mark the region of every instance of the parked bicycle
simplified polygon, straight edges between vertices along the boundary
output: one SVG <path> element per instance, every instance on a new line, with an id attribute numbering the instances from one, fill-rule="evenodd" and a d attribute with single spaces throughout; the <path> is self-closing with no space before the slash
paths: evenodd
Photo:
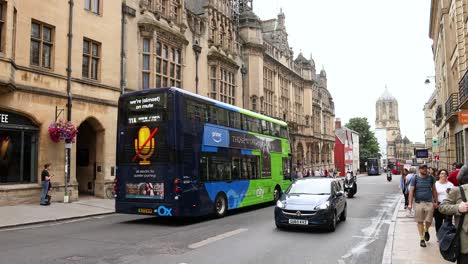
<path id="1" fill-rule="evenodd" d="M 106 197 L 109 199 L 114 199 L 116 196 L 116 178 L 114 181 L 114 184 L 108 186 L 105 191 Z"/>

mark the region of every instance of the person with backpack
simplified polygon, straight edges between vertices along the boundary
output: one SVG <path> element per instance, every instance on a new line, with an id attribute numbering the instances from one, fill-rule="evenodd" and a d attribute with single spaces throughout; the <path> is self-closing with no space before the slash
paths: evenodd
<path id="1" fill-rule="evenodd" d="M 434 177 L 428 174 L 428 166 L 424 164 L 419 167 L 419 175 L 415 175 L 411 180 L 410 187 L 408 208 L 413 209 L 413 203 L 414 201 L 415 221 L 417 222 L 420 239 L 420 247 L 426 247 L 426 241 L 429 241 L 430 237 L 428 229 L 431 227 L 434 211 L 434 209 L 438 207 L 437 200 L 438 202 L 437 191 L 435 185 L 436 181 Z"/>
<path id="2" fill-rule="evenodd" d="M 455 187 L 451 189 L 448 195 L 448 198 L 443 201 L 440 205 L 439 209 L 440 213 L 451 216 L 454 215 L 455 217 L 455 226 L 458 226 L 461 217 L 465 215 L 468 211 L 468 202 L 463 201 L 461 191 L 463 188 L 464 193 L 468 195 L 468 168 L 465 164 L 460 170 L 457 177 L 457 181 L 461 187 Z M 461 229 L 456 231 L 459 232 L 460 240 L 460 254 L 457 261 L 458 264 L 468 264 L 468 219 L 464 219 Z"/>

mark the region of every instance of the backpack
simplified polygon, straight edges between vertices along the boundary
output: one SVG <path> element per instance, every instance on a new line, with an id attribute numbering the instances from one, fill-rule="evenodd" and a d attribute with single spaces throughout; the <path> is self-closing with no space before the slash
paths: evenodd
<path id="1" fill-rule="evenodd" d="M 437 237 L 439 240 L 439 249 L 441 254 L 445 260 L 449 261 L 454 262 L 458 259 L 460 252 L 461 248 L 460 237 L 460 233 L 464 222 L 465 214 L 463 214 L 460 219 L 458 225 L 458 229 L 453 225 L 451 221 L 444 221 L 444 222 L 437 233 Z M 463 188 L 459 186 L 461 196 L 463 202 L 466 202 L 466 197 Z"/>

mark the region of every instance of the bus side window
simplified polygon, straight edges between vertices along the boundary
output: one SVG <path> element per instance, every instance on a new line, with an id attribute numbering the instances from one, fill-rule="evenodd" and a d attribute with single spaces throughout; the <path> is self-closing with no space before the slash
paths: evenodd
<path id="1" fill-rule="evenodd" d="M 262 130 L 260 120 L 255 118 L 249 117 L 250 122 L 249 123 L 250 128 L 252 132 L 259 133 L 261 133 Z"/>
<path id="2" fill-rule="evenodd" d="M 224 126 L 228 126 L 229 125 L 229 121 L 228 112 L 227 110 L 221 108 L 217 108 L 218 116 L 218 125 Z"/>
<path id="3" fill-rule="evenodd" d="M 249 174 L 250 176 L 248 169 L 248 162 L 246 157 L 243 157 L 242 160 L 242 164 L 241 179 L 249 179 Z"/>
<path id="4" fill-rule="evenodd" d="M 270 134 L 269 132 L 269 128 L 267 122 L 268 121 L 262 120 L 261 121 L 261 133 L 266 134 L 264 135 L 268 135 Z"/>
<path id="5" fill-rule="evenodd" d="M 242 114 L 241 113 L 242 129 L 248 131 L 250 130 L 249 121 L 249 117 Z"/>
<path id="6" fill-rule="evenodd" d="M 241 159 L 240 159 L 237 157 L 233 157 L 232 160 L 232 172 L 231 170 L 232 176 L 232 180 L 236 180 L 240 179 L 241 167 Z"/>
<path id="7" fill-rule="evenodd" d="M 242 129 L 241 122 L 241 115 L 242 114 L 230 111 L 229 112 L 229 126 L 233 128 L 240 129 Z"/>
<path id="8" fill-rule="evenodd" d="M 199 177 L 201 182 L 207 182 L 209 181 L 208 164 L 208 159 L 206 156 L 202 156 L 200 160 L 200 167 L 199 169 L 200 173 Z"/>
<path id="9" fill-rule="evenodd" d="M 205 107 L 205 105 L 199 103 L 192 100 L 186 100 L 186 117 L 188 120 L 192 120 L 198 122 L 204 122 L 205 115 L 204 111 Z"/>
<path id="10" fill-rule="evenodd" d="M 208 117 L 208 122 L 214 124 L 218 124 L 218 108 L 214 106 L 209 106 Z"/>
<path id="11" fill-rule="evenodd" d="M 257 156 L 252 156 L 250 160 L 252 172 L 252 175 L 254 179 L 258 179 L 260 178 L 259 163 L 259 157 Z"/>
<path id="12" fill-rule="evenodd" d="M 274 136 L 279 137 L 280 137 L 280 133 L 281 127 L 279 124 L 273 124 L 274 128 Z"/>

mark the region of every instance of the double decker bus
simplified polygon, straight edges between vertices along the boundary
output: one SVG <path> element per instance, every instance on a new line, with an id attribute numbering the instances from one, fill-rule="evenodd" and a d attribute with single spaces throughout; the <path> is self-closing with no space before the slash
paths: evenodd
<path id="1" fill-rule="evenodd" d="M 117 136 L 116 213 L 187 217 L 214 214 L 221 218 L 228 210 L 277 200 L 281 192 L 290 186 L 291 159 L 288 130 L 285 122 L 176 88 L 162 88 L 133 92 L 124 94 L 119 98 Z"/>
<path id="2" fill-rule="evenodd" d="M 379 175 L 381 174 L 380 167 L 380 159 L 378 158 L 368 158 L 367 163 L 367 169 L 368 175 Z"/>

